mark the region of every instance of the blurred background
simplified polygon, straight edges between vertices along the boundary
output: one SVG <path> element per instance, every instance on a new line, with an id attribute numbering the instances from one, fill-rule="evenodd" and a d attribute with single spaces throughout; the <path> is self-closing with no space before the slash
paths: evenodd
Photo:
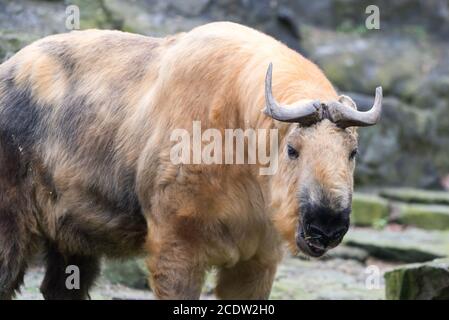
<path id="1" fill-rule="evenodd" d="M 271 297 L 282 299 L 320 299 L 449 298 L 449 260 L 431 260 L 449 256 L 449 132 L 449 0 L 318 0 L 80 0 L 64 1 L 0 0 L 0 61 L 4 61 L 25 45 L 46 35 L 66 32 L 66 9 L 68 5 L 77 5 L 80 10 L 80 28 L 114 29 L 154 36 L 162 36 L 191 29 L 196 26 L 212 21 L 228 20 L 248 25 L 272 35 L 318 64 L 338 90 L 354 98 L 361 110 L 372 105 L 375 87 L 381 84 L 384 90 L 384 114 L 380 125 L 360 130 L 359 156 L 356 174 L 356 194 L 354 198 L 353 227 L 344 244 L 322 260 L 287 259 L 280 269 Z M 138 260 L 125 263 L 111 262 L 105 263 L 104 274 L 93 298 L 145 298 L 152 297 L 145 284 L 143 262 Z M 39 298 L 37 287 L 41 270 L 38 266 L 29 278 L 22 298 Z M 364 23 L 370 14 L 364 11 L 370 5 L 377 5 L 380 15 L 380 29 L 369 30 Z M 205 290 L 205 297 L 213 297 L 209 281 Z"/>

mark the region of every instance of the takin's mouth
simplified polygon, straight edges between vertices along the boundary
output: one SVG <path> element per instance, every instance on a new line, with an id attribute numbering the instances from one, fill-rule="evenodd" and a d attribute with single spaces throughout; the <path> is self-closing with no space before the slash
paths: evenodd
<path id="1" fill-rule="evenodd" d="M 320 257 L 326 253 L 328 248 L 324 248 L 317 245 L 313 242 L 307 237 L 305 235 L 303 230 L 302 230 L 296 234 L 296 243 L 301 252 L 308 256 L 316 258 Z"/>

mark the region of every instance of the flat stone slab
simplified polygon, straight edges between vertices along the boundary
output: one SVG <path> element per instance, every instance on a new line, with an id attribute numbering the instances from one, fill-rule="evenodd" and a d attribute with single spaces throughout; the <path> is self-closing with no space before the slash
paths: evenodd
<path id="1" fill-rule="evenodd" d="M 436 204 L 444 204 L 449 205 L 449 192 L 439 191 L 431 191 L 418 189 L 406 188 L 388 188 L 380 190 L 379 194 L 383 197 L 393 200 L 411 203 Z"/>
<path id="2" fill-rule="evenodd" d="M 354 247 L 350 247 L 342 244 L 327 252 L 326 255 L 321 258 L 321 260 L 331 259 L 335 259 L 354 260 L 363 263 L 369 258 L 369 254 L 367 251 L 360 248 Z"/>
<path id="3" fill-rule="evenodd" d="M 449 258 L 444 259 L 438 259 L 430 262 L 417 264 L 411 264 L 398 267 L 385 273 L 386 295 L 386 299 L 397 300 L 449 300 Z"/>
<path id="4" fill-rule="evenodd" d="M 401 224 L 415 226 L 423 229 L 432 230 L 449 230 L 449 206 L 441 205 L 433 205 L 411 204 L 407 204 L 405 205 L 398 205 L 397 215 L 395 221 Z"/>
<path id="5" fill-rule="evenodd" d="M 358 193 L 353 194 L 351 221 L 352 224 L 360 226 L 373 226 L 387 220 L 389 215 L 389 206 L 388 201 L 378 196 Z"/>
<path id="6" fill-rule="evenodd" d="M 366 285 L 367 274 L 365 265 L 355 260 L 336 259 L 326 260 L 304 260 L 297 258 L 287 258 L 279 267 L 270 297 L 270 299 L 320 300 L 350 299 L 363 300 L 367 299 L 372 300 L 384 299 L 385 294 L 384 289 L 383 278 L 378 288 L 368 288 Z"/>
<path id="7" fill-rule="evenodd" d="M 423 262 L 432 260 L 438 258 L 449 256 L 449 232 L 441 231 L 432 231 L 413 228 L 408 228 L 404 230 L 396 231 L 390 229 L 376 230 L 365 228 L 352 228 L 345 237 L 344 240 L 345 245 L 361 248 L 369 252 L 370 255 L 377 258 L 392 261 L 415 262 Z"/>

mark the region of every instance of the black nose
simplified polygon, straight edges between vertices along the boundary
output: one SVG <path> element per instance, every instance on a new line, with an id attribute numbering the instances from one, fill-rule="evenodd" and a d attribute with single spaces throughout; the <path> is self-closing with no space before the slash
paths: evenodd
<path id="1" fill-rule="evenodd" d="M 317 225 L 313 224 L 307 224 L 306 227 L 306 231 L 305 235 L 312 244 L 318 244 L 319 247 L 326 248 L 334 244 L 338 244 L 346 233 L 348 229 L 347 227 L 341 227 L 335 230 L 327 230 L 322 226 Z"/>
<path id="2" fill-rule="evenodd" d="M 335 246 L 340 242 L 347 231 L 349 226 L 349 217 L 350 209 L 340 211 L 336 211 L 328 208 L 319 207 L 308 210 L 303 214 L 303 234 L 308 243 L 318 248 L 323 249 Z"/>

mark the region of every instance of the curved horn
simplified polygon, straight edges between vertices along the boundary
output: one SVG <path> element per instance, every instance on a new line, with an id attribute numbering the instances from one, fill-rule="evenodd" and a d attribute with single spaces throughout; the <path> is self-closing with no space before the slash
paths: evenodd
<path id="1" fill-rule="evenodd" d="M 265 114 L 276 120 L 284 122 L 297 122 L 304 125 L 308 125 L 321 120 L 322 114 L 321 105 L 319 101 L 309 101 L 300 103 L 290 106 L 283 106 L 277 103 L 272 94 L 272 63 L 270 63 L 266 74 L 265 85 L 265 93 L 266 107 L 264 111 Z"/>
<path id="2" fill-rule="evenodd" d="M 376 89 L 375 100 L 373 106 L 369 111 L 363 112 L 353 109 L 338 102 L 332 102 L 327 105 L 328 110 L 329 114 L 330 120 L 339 126 L 343 128 L 355 126 L 360 126 L 362 127 L 375 125 L 379 120 L 381 115 L 382 107 L 382 87 L 377 87 Z"/>

